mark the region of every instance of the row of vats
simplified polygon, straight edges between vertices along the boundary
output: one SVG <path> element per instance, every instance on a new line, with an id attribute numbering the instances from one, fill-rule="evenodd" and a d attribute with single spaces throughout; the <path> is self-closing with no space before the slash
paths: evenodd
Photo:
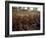
<path id="1" fill-rule="evenodd" d="M 17 10 L 17 11 L 22 10 L 25 11 L 23 10 L 32 11 L 38 11 L 38 8 L 36 7 L 14 7 L 12 8 Z"/>

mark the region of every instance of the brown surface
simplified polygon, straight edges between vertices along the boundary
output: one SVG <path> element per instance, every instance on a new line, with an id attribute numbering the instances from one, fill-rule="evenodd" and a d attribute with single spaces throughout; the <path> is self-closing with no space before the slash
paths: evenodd
<path id="1" fill-rule="evenodd" d="M 12 30 L 14 31 L 18 31 L 31 30 L 39 30 L 40 28 L 40 12 L 36 11 L 38 12 L 30 11 L 31 12 L 27 11 L 21 11 L 23 10 L 17 11 L 15 9 L 11 11 L 13 12 L 12 15 L 12 22 L 13 26 L 12 24 Z"/>

